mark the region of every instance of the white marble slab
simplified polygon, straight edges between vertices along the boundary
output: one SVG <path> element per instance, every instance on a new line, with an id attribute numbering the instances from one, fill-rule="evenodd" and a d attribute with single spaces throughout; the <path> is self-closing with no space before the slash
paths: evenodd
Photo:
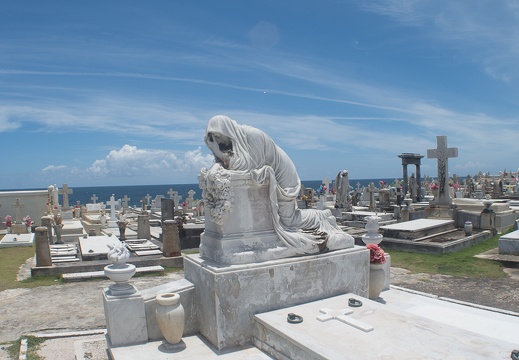
<path id="1" fill-rule="evenodd" d="M 28 233 L 26 234 L 6 234 L 0 242 L 0 248 L 7 247 L 17 247 L 26 246 L 28 247 L 33 246 L 35 234 L 33 233 Z"/>
<path id="2" fill-rule="evenodd" d="M 512 329 L 519 325 L 519 319 L 510 316 L 494 321 L 484 315 L 484 311 L 479 310 L 471 312 L 470 308 L 451 307 L 447 309 L 442 304 L 435 306 L 432 298 L 430 303 L 408 303 L 407 311 L 402 309 L 404 304 L 386 305 L 351 294 L 347 294 L 301 305 L 255 315 L 260 325 L 257 329 L 268 328 L 268 334 L 262 335 L 262 329 L 255 333 L 261 337 L 270 334 L 269 343 L 281 349 L 288 344 L 290 350 L 283 353 L 290 358 L 299 358 L 301 350 L 311 358 L 339 359 L 343 358 L 362 359 L 509 359 L 511 351 L 517 347 L 517 332 Z M 353 314 L 344 316 L 372 326 L 375 330 L 367 332 L 339 321 L 320 322 L 316 317 L 322 308 L 341 309 L 348 306 L 348 300 L 352 297 L 362 300 L 363 304 L 360 308 L 353 308 Z M 303 317 L 303 322 L 299 324 L 291 324 L 287 322 L 287 313 L 294 313 Z M 382 296 L 388 304 L 393 304 L 389 297 L 385 297 L 383 292 Z M 492 331 L 498 332 L 504 336 L 491 335 Z M 509 330 L 511 334 L 507 335 L 505 330 Z M 499 329 L 502 324 L 505 329 Z M 511 321 L 509 326 L 506 321 Z"/>
<path id="3" fill-rule="evenodd" d="M 420 231 L 437 227 L 449 224 L 454 224 L 453 220 L 426 219 L 425 219 L 419 219 L 398 223 L 388 225 L 380 226 L 380 229 L 385 230 L 407 231 L 408 232 Z"/>
<path id="4" fill-rule="evenodd" d="M 81 253 L 83 257 L 93 257 L 97 256 L 106 255 L 110 249 L 109 249 L 108 245 L 114 245 L 120 242 L 118 238 L 114 236 L 91 236 L 86 238 L 80 237 L 79 242 Z"/>
<path id="5" fill-rule="evenodd" d="M 139 256 L 157 255 L 161 255 L 162 253 L 162 251 L 160 250 L 139 250 L 134 252 Z"/>

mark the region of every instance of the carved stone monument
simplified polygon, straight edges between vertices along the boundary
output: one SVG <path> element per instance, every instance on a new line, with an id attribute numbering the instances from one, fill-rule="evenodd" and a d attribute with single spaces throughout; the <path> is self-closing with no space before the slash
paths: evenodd
<path id="1" fill-rule="evenodd" d="M 338 227 L 330 210 L 298 209 L 297 200 L 301 186 L 296 169 L 290 158 L 268 135 L 253 127 L 238 124 L 226 116 L 215 116 L 209 122 L 204 140 L 215 156 L 215 164 L 209 169 L 202 169 L 199 180 L 205 207 L 205 231 L 201 236 L 200 254 L 184 256 L 185 279 L 195 285 L 198 316 L 200 333 L 219 349 L 230 348 L 251 343 L 253 335 L 253 314 L 260 312 L 325 298 L 339 294 L 350 292 L 367 297 L 367 282 L 369 275 L 369 252 L 365 247 L 355 246 L 353 238 Z"/>
<path id="2" fill-rule="evenodd" d="M 439 191 L 438 198 L 434 200 L 434 205 L 443 205 L 450 206 L 452 203 L 452 198 L 450 197 L 448 180 L 449 182 L 448 167 L 448 158 L 453 158 L 458 156 L 458 148 L 447 148 L 447 136 L 437 136 L 437 149 L 427 149 L 427 158 L 436 158 L 437 160 Z"/>

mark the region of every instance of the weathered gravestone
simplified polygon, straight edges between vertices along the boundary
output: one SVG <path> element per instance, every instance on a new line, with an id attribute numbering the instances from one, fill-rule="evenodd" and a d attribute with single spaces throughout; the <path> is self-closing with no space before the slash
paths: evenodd
<path id="1" fill-rule="evenodd" d="M 437 149 L 427 149 L 427 158 L 437 158 L 438 177 L 439 189 L 438 197 L 434 201 L 434 205 L 440 205 L 449 206 L 453 203 L 449 192 L 448 159 L 458 157 L 458 148 L 447 148 L 447 136 L 437 136 Z"/>

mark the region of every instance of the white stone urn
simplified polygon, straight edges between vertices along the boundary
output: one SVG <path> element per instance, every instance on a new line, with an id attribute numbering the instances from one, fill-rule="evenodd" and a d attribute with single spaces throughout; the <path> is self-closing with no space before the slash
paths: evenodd
<path id="1" fill-rule="evenodd" d="M 116 296 L 133 294 L 137 290 L 128 282 L 136 272 L 136 267 L 132 264 L 126 264 L 126 261 L 130 258 L 130 254 L 124 243 L 119 243 L 115 245 L 107 245 L 110 249 L 107 255 L 108 260 L 109 260 L 113 263 L 104 267 L 104 274 L 116 284 L 109 286 L 111 295 Z"/>
<path id="2" fill-rule="evenodd" d="M 378 263 L 370 263 L 370 269 L 369 288 L 369 292 L 368 299 L 375 299 L 379 297 L 384 285 L 385 281 L 385 272 L 383 268 L 384 264 Z"/>
<path id="3" fill-rule="evenodd" d="M 367 233 L 362 235 L 361 238 L 366 245 L 371 244 L 379 244 L 383 238 L 383 234 L 378 234 L 379 226 L 378 222 L 381 218 L 376 215 L 372 215 L 365 218 L 367 222 L 365 228 L 367 231 Z"/>
<path id="4" fill-rule="evenodd" d="M 185 321 L 185 316 L 184 309 L 180 301 L 180 295 L 177 293 L 166 293 L 157 295 L 156 300 L 156 317 L 157 323 L 164 337 L 163 345 L 168 349 L 177 344 L 181 341 L 184 329 Z"/>

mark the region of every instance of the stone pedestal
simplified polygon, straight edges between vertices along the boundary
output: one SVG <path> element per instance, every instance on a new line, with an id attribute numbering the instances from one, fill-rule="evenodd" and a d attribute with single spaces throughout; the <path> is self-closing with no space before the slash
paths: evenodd
<path id="1" fill-rule="evenodd" d="M 184 259 L 184 267 L 185 279 L 195 284 L 199 329 L 200 333 L 219 349 L 230 348 L 250 344 L 252 340 L 253 322 L 252 318 L 254 314 L 321 299 L 350 292 L 367 298 L 369 274 L 369 251 L 364 247 L 357 246 L 349 249 L 333 251 L 324 254 L 304 256 L 239 265 L 224 265 L 202 258 L 198 255 L 187 255 Z"/>
<path id="2" fill-rule="evenodd" d="M 147 214 L 140 214 L 138 215 L 138 219 L 137 226 L 138 224 L 137 234 L 137 238 L 140 239 L 146 239 L 150 240 L 151 238 L 149 215 Z"/>
<path id="3" fill-rule="evenodd" d="M 130 295 L 120 296 L 112 296 L 108 287 L 103 293 L 103 301 L 107 332 L 107 336 L 110 341 L 110 345 L 115 347 L 142 343 L 146 343 L 148 339 L 144 301 L 142 296 L 139 291 Z"/>
<path id="4" fill-rule="evenodd" d="M 163 249 L 162 249 L 164 257 L 170 257 L 181 256 L 181 246 L 179 236 L 177 223 L 173 220 L 165 220 L 162 224 L 162 229 Z"/>
<path id="5" fill-rule="evenodd" d="M 50 216 L 42 216 L 41 219 L 41 223 L 42 227 L 46 227 L 47 229 L 48 242 L 51 244 L 53 244 L 52 224 L 53 218 Z"/>
<path id="6" fill-rule="evenodd" d="M 49 243 L 47 237 L 47 227 L 37 227 L 35 231 L 36 231 L 36 241 L 35 239 L 36 245 L 36 267 L 52 266 L 52 260 L 50 252 L 50 248 Z"/>

